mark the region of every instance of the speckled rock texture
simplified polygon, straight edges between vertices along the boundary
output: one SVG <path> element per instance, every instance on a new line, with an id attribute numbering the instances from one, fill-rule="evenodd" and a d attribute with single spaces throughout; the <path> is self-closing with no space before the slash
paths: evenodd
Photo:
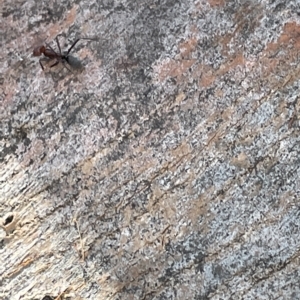
<path id="1" fill-rule="evenodd" d="M 0 300 L 29 299 L 33 300 L 74 299 L 148 300 L 179 299 L 300 299 L 300 157 L 299 117 L 300 105 L 300 2 L 278 0 L 244 1 L 220 0 L 86 1 L 8 1 L 1 2 L 0 109 Z M 52 67 L 53 61 L 43 58 L 44 71 L 40 68 L 39 57 L 32 57 L 34 47 L 48 43 L 57 52 L 56 36 L 64 52 L 79 37 L 95 37 L 96 41 L 80 40 L 70 53 L 82 63 L 82 69 L 66 69 L 62 63 Z"/>

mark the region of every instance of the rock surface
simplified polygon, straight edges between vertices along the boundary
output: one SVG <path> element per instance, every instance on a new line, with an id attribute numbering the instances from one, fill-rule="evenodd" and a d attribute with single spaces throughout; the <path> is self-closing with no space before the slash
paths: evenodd
<path id="1" fill-rule="evenodd" d="M 135 1 L 22 1 L 2 1 L 0 69 L 0 214 L 1 218 L 0 265 L 0 298 L 5 300 L 24 299 L 235 299 L 300 299 L 299 266 L 300 187 L 299 88 L 300 10 L 299 1 L 240 1 L 218 0 L 196 1 L 187 0 Z M 78 37 L 94 37 L 97 41 L 81 40 L 71 53 L 82 61 L 83 69 L 68 71 L 61 63 L 50 69 L 51 62 L 44 60 L 45 72 L 41 69 L 37 58 L 32 57 L 33 48 L 46 42 L 56 49 L 55 38 L 58 34 L 63 51 Z"/>

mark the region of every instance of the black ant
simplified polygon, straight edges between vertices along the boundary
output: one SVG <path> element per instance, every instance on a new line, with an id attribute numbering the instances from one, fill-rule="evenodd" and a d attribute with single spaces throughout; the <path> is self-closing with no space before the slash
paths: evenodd
<path id="1" fill-rule="evenodd" d="M 67 51 L 62 53 L 60 45 L 58 39 L 58 37 L 55 38 L 59 50 L 58 54 L 48 43 L 44 43 L 47 45 L 41 45 L 33 49 L 33 56 L 39 56 L 43 55 L 51 60 L 55 59 L 56 61 L 49 67 L 51 68 L 59 64 L 61 62 L 71 73 L 71 71 L 66 65 L 66 63 L 70 65 L 72 68 L 76 69 L 80 69 L 82 66 L 81 61 L 69 54 L 70 52 L 74 47 L 81 39 L 91 40 L 95 40 L 97 39 L 89 38 L 79 38 L 76 40 L 74 42 Z M 41 61 L 44 59 L 40 59 L 39 62 L 42 69 L 44 71 L 44 67 Z"/>

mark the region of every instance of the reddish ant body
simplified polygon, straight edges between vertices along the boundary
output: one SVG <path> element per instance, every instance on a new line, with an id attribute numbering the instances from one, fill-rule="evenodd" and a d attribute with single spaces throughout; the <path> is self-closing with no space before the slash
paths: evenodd
<path id="1" fill-rule="evenodd" d="M 66 52 L 62 53 L 60 45 L 57 36 L 55 39 L 59 50 L 58 54 L 48 43 L 44 43 L 47 45 L 41 45 L 33 49 L 33 56 L 39 56 L 43 55 L 51 60 L 57 60 L 49 67 L 51 68 L 57 65 L 61 62 L 69 71 L 71 71 L 66 65 L 67 62 L 72 68 L 79 69 L 82 67 L 80 60 L 74 57 L 69 54 L 70 52 L 77 43 L 79 40 L 84 39 L 91 40 L 95 40 L 97 39 L 87 38 L 80 38 L 76 40 L 75 41 Z M 44 67 L 41 61 L 44 59 L 40 59 L 39 62 L 42 69 L 44 70 Z"/>

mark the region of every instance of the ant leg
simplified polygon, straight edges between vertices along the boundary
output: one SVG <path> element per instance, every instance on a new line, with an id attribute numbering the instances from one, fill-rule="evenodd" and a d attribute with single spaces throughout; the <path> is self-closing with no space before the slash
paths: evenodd
<path id="1" fill-rule="evenodd" d="M 60 53 L 61 56 L 62 54 L 61 49 L 58 39 L 58 37 L 55 38 L 57 39 L 55 39 Z"/>
<path id="2" fill-rule="evenodd" d="M 60 61 L 59 60 L 55 60 L 57 61 L 49 67 L 51 68 L 59 64 Z"/>
<path id="3" fill-rule="evenodd" d="M 44 65 L 43 67 L 41 60 L 43 59 L 40 59 L 39 62 L 42 69 L 44 72 Z"/>
<path id="4" fill-rule="evenodd" d="M 67 52 L 67 56 L 69 54 L 72 49 L 77 43 L 80 39 L 79 39 L 75 40 L 75 41 L 68 50 Z"/>
<path id="5" fill-rule="evenodd" d="M 70 72 L 73 73 L 66 65 L 65 61 L 61 60 L 56 60 L 56 62 L 49 67 L 51 68 L 57 65 L 61 62 L 66 69 Z"/>
<path id="6" fill-rule="evenodd" d="M 73 73 L 72 70 L 67 67 L 64 61 L 63 60 L 63 65 L 69 72 Z"/>
<path id="7" fill-rule="evenodd" d="M 68 55 L 73 48 L 77 43 L 78 41 L 84 39 L 88 40 L 92 40 L 96 41 L 98 39 L 88 38 L 80 38 L 74 41 L 74 42 L 68 50 L 66 55 Z"/>
<path id="8" fill-rule="evenodd" d="M 47 47 L 49 47 L 55 54 L 56 52 L 51 46 L 49 43 L 45 43 Z"/>

